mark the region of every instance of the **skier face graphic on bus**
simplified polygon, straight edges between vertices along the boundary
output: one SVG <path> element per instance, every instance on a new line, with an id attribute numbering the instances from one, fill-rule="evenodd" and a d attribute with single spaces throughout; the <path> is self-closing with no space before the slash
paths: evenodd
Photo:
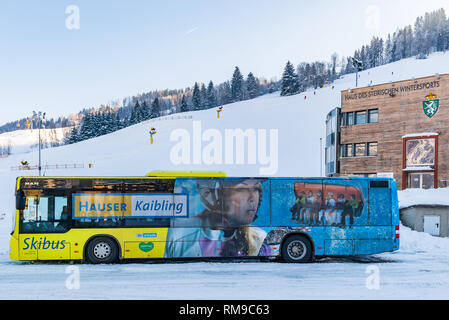
<path id="1" fill-rule="evenodd" d="M 248 179 L 229 186 L 225 184 L 222 190 L 223 204 L 222 208 L 223 218 L 223 227 L 237 227 L 251 224 L 255 220 L 261 199 L 261 187 L 259 182 L 254 179 L 252 180 Z"/>
<path id="2" fill-rule="evenodd" d="M 263 255 L 268 256 L 272 254 L 271 247 L 264 244 L 263 242 L 267 234 L 264 230 L 253 225 L 258 218 L 258 214 L 262 201 L 263 179 L 188 179 L 183 181 L 179 181 L 175 187 L 180 192 L 188 192 L 191 206 L 190 217 L 186 219 L 175 219 L 174 228 L 169 229 L 167 237 L 166 257 L 197 257 L 226 256 L 230 257 Z M 267 205 L 264 210 L 264 218 L 268 220 L 268 209 Z"/>

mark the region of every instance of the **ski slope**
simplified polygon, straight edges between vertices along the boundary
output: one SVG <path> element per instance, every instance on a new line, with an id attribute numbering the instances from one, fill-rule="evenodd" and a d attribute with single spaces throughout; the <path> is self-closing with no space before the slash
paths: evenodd
<path id="1" fill-rule="evenodd" d="M 0 298 L 97 299 L 101 298 L 122 299 L 304 299 L 398 299 L 449 298 L 449 279 L 446 274 L 449 261 L 449 240 L 435 238 L 403 228 L 401 251 L 374 256 L 371 264 L 379 268 L 381 277 L 381 288 L 373 290 L 366 288 L 367 264 L 340 259 L 327 259 L 315 265 L 290 265 L 275 263 L 190 263 L 99 266 L 80 265 L 81 289 L 70 290 L 65 287 L 67 265 L 15 263 L 8 260 L 8 246 L 12 214 L 14 210 L 14 192 L 15 180 L 18 175 L 37 175 L 36 171 L 11 171 L 11 167 L 18 166 L 21 160 L 26 160 L 31 164 L 37 164 L 38 154 L 34 151 L 0 159 L 0 294 Z M 226 129 L 253 130 L 257 133 L 265 129 L 265 138 L 270 142 L 270 130 L 276 131 L 277 141 L 268 148 L 277 146 L 277 165 L 273 176 L 319 176 L 323 171 L 319 156 L 325 152 L 320 149 L 320 138 L 325 138 L 325 121 L 327 113 L 340 105 L 341 91 L 355 86 L 355 75 L 346 75 L 328 87 L 288 97 L 282 97 L 275 93 L 251 100 L 225 105 L 218 120 L 215 109 L 179 114 L 141 123 L 110 134 L 76 144 L 42 150 L 43 165 L 84 163 L 85 169 L 54 170 L 44 171 L 45 176 L 141 176 L 153 170 L 211 170 L 224 171 L 230 176 L 258 176 L 266 166 L 256 159 L 255 163 L 248 162 L 248 153 L 242 163 L 225 164 L 225 147 L 221 163 L 206 164 L 203 158 L 196 162 L 193 155 L 199 147 L 193 136 L 200 125 L 200 132 L 219 133 L 225 146 Z M 359 86 L 385 83 L 449 72 L 449 54 L 438 53 L 425 60 L 408 59 L 359 73 Z M 190 135 L 191 151 L 190 164 L 174 164 L 172 153 L 178 141 L 173 141 L 173 133 L 183 131 Z M 148 134 L 151 127 L 155 127 L 157 131 L 152 145 Z M 199 148 L 205 150 L 208 142 L 205 138 Z M 151 291 L 146 287 L 151 282 Z M 86 166 L 93 163 L 92 169 Z"/>
<path id="2" fill-rule="evenodd" d="M 38 148 L 39 134 L 39 130 L 35 129 L 33 130 L 27 129 L 29 130 L 18 130 L 4 133 L 0 134 L 0 148 L 5 148 L 9 146 L 11 148 L 10 152 L 17 155 L 30 152 Z M 69 132 L 71 128 L 57 128 L 55 129 L 42 129 L 40 134 L 43 148 L 48 148 L 54 145 L 58 145 L 63 144 L 64 136 Z M 27 157 L 26 155 L 21 157 Z"/>

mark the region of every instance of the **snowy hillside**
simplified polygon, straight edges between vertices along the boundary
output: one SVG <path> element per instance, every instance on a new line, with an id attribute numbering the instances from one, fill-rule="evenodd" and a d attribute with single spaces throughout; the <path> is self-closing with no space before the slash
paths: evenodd
<path id="1" fill-rule="evenodd" d="M 36 130 L 19 130 L 0 134 L 0 150 L 6 150 L 9 146 L 10 150 L 10 154 L 14 154 L 27 153 L 37 149 L 38 148 L 39 134 L 39 130 L 35 129 Z M 41 139 L 43 148 L 49 148 L 53 146 L 62 145 L 64 137 L 70 130 L 70 128 L 57 128 L 55 129 L 49 129 L 41 130 Z"/>

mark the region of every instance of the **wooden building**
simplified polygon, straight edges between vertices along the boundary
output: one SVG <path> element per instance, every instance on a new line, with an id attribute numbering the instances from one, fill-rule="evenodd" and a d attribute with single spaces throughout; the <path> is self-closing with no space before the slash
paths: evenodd
<path id="1" fill-rule="evenodd" d="M 449 170 L 449 74 L 436 75 L 433 76 L 342 91 L 341 98 L 341 108 L 339 112 L 338 127 L 336 141 L 337 165 L 337 175 L 344 176 L 354 175 L 394 177 L 398 183 L 398 188 L 435 188 L 448 186 Z"/>

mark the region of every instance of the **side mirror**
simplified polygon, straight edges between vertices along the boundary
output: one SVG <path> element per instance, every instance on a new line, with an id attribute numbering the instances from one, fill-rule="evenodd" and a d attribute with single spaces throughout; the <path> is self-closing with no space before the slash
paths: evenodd
<path id="1" fill-rule="evenodd" d="M 16 209 L 19 210 L 24 210 L 25 208 L 25 201 L 26 199 L 23 191 L 19 190 L 16 193 Z"/>

